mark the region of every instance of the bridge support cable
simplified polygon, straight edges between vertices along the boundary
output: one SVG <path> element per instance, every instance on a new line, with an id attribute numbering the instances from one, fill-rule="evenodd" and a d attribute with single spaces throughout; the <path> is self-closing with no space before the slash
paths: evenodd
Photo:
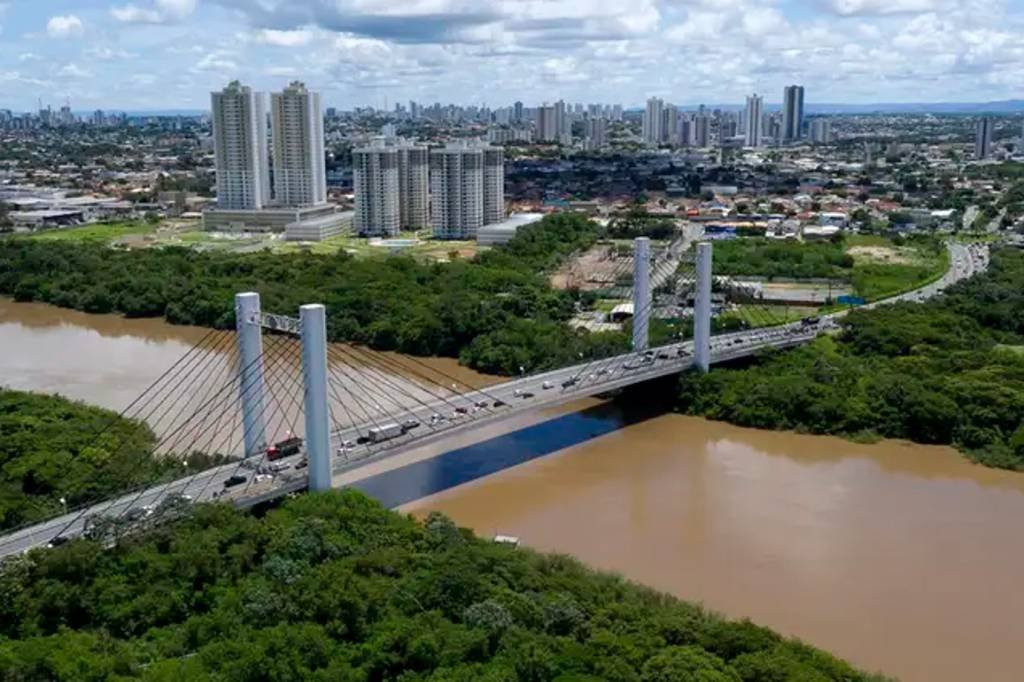
<path id="1" fill-rule="evenodd" d="M 300 307 L 300 318 L 302 325 L 302 362 L 304 382 L 304 402 L 306 445 L 308 461 L 309 480 L 308 487 L 310 491 L 317 492 L 331 489 L 331 462 L 329 414 L 327 396 L 327 366 L 326 315 L 324 305 L 313 304 Z"/>
<path id="2" fill-rule="evenodd" d="M 106 501 L 106 505 L 99 510 L 104 501 L 95 501 L 80 507 L 70 520 L 66 522 L 54 536 L 61 535 L 81 521 L 87 512 L 92 512 L 104 515 L 116 507 L 121 507 L 121 511 L 117 515 L 115 519 L 127 512 L 147 492 L 160 485 L 146 484 L 132 490 L 128 490 Z M 176 424 L 171 432 L 165 435 L 157 442 L 149 456 L 153 456 L 162 451 L 167 451 L 162 447 L 170 442 L 176 443 L 190 427 L 194 428 L 193 418 L 197 415 L 205 412 L 213 401 L 219 397 L 223 399 L 224 394 L 235 387 L 235 382 L 232 380 L 225 383 L 217 393 L 198 408 L 184 421 Z M 224 353 L 219 354 L 221 360 L 227 362 Z M 164 487 L 173 485 L 175 481 L 170 481 Z M 198 471 L 193 477 L 200 475 L 204 471 Z M 180 388 L 174 391 L 180 393 Z M 171 447 L 172 452 L 177 447 Z"/>
<path id="3" fill-rule="evenodd" d="M 122 410 L 98 426 L 92 434 L 89 444 L 80 449 L 80 453 L 94 447 L 100 447 L 115 454 L 128 445 L 134 445 L 121 440 L 111 443 L 101 441 L 117 423 L 124 419 L 128 419 L 147 423 L 169 396 L 175 393 L 180 377 L 192 375 L 195 371 L 224 338 L 224 333 L 216 330 L 210 330 L 169 367 L 165 370 Z M 8 530 L 8 539 L 26 529 L 43 524 L 49 520 L 90 507 L 100 501 L 94 498 L 75 502 L 74 507 L 42 521 L 33 521 Z M 114 461 L 116 457 L 110 457 L 107 461 Z M 0 547 L 7 543 L 0 541 Z"/>
<path id="4" fill-rule="evenodd" d="M 407 374 L 423 379 L 424 390 L 436 397 L 443 399 L 444 394 L 450 392 L 474 402 L 473 394 L 477 394 L 477 398 L 485 398 L 492 402 L 498 399 L 494 395 L 487 392 L 486 388 L 479 388 L 453 375 L 431 366 L 411 355 L 402 355 L 402 360 L 407 360 L 427 371 L 415 369 L 383 353 L 352 346 L 351 350 L 374 360 L 380 365 L 394 368 L 393 374 L 400 376 Z M 432 372 L 447 381 L 440 381 L 431 377 L 427 372 Z M 440 395 L 432 389 L 428 386 L 436 386 L 442 390 Z M 461 390 L 458 386 L 464 386 L 466 390 Z"/>
<path id="5" fill-rule="evenodd" d="M 451 391 L 442 384 L 428 378 L 427 386 L 415 385 L 410 387 L 403 384 L 400 372 L 409 372 L 408 368 L 380 353 L 365 353 L 359 360 L 376 367 L 380 368 L 380 382 L 395 392 L 410 399 L 402 401 L 392 400 L 398 407 L 406 412 L 412 421 L 420 423 L 423 418 L 412 409 L 417 404 L 432 417 L 423 424 L 433 433 L 455 426 L 459 417 L 483 410 L 488 414 L 494 414 L 496 409 L 491 403 L 479 399 L 480 395 L 487 395 L 478 392 L 476 401 L 469 393 L 457 393 L 457 383 L 452 383 Z M 451 416 L 435 420 L 434 416 L 440 414 L 442 403 L 452 410 Z M 419 389 L 431 397 L 427 400 L 415 393 Z M 461 406 L 452 401 L 461 398 L 465 399 L 466 405 Z M 416 440 L 416 436 L 410 432 L 409 441 Z M 430 386 L 437 386 L 439 390 L 435 390 Z"/>
<path id="6" fill-rule="evenodd" d="M 238 376 L 231 376 L 212 397 L 192 414 L 196 419 L 187 420 L 174 436 L 174 441 L 169 447 L 169 453 L 177 452 L 183 441 L 191 452 L 205 454 L 209 456 L 226 455 L 243 445 L 243 440 L 236 437 L 234 431 L 222 431 L 206 427 L 210 414 L 216 414 L 213 424 L 221 422 L 225 414 L 239 415 L 239 399 L 247 396 L 234 396 L 236 385 L 258 366 L 262 374 L 265 365 L 270 368 L 281 362 L 286 354 L 276 352 L 277 346 L 271 345 L 271 361 L 265 363 L 261 348 L 261 358 L 240 369 Z M 194 498 L 199 502 L 215 477 L 208 474 L 208 470 L 201 470 L 188 477 L 169 481 L 155 493 L 154 506 L 160 504 L 170 493 L 187 491 L 203 475 L 207 475 L 207 482 Z M 130 501 L 121 498 L 108 505 L 103 514 L 110 517 L 109 510 L 120 503 L 120 511 L 112 518 L 119 521 L 134 508 L 146 493 L 160 487 L 154 485 L 140 489 Z M 238 469 L 245 460 L 243 456 L 236 465 L 233 473 L 237 473 Z M 265 413 L 259 417 L 264 425 L 268 423 Z M 255 384 L 247 382 L 250 390 L 256 390 Z M 177 485 L 177 491 L 170 490 Z"/>
<path id="7" fill-rule="evenodd" d="M 333 378 L 331 388 L 335 398 L 350 417 L 353 427 L 345 428 L 338 427 L 338 435 L 353 428 L 358 432 L 358 427 L 372 424 L 374 428 L 381 429 L 392 423 L 398 423 L 400 419 L 398 413 L 404 411 L 412 419 L 419 421 L 409 405 L 397 400 L 363 375 L 366 371 L 365 366 L 355 365 L 336 352 L 330 356 L 336 361 L 332 368 Z M 346 401 L 339 393 L 347 393 L 354 403 L 366 417 L 367 421 L 360 423 L 351 418 L 351 413 L 346 406 Z M 397 412 L 385 408 L 381 401 L 392 404 L 397 408 Z M 435 413 L 437 408 L 426 403 L 421 404 Z M 409 441 L 416 439 L 409 428 L 403 430 L 410 435 Z M 365 443 L 366 449 L 372 453 L 374 443 Z M 428 423 L 428 427 L 433 431 L 439 424 Z M 389 438 L 386 443 L 393 444 L 396 438 Z M 343 367 L 351 368 L 351 373 L 344 371 Z M 371 407 L 366 406 L 367 401 L 372 403 Z"/>
<path id="8" fill-rule="evenodd" d="M 265 372 L 265 398 L 263 409 L 264 422 L 272 428 L 276 417 L 280 425 L 273 431 L 268 431 L 268 441 L 272 442 L 281 437 L 286 419 L 282 417 L 285 412 L 278 399 L 278 384 L 283 381 L 275 370 L 280 369 L 290 370 L 294 356 L 291 342 L 284 342 L 287 349 L 276 358 L 276 362 L 266 361 Z M 257 482 L 257 477 L 266 470 L 262 467 L 266 463 L 267 453 L 265 451 L 254 456 L 235 460 L 233 468 L 227 471 L 222 471 L 219 476 L 209 476 L 202 482 L 202 486 L 193 496 L 196 502 L 205 499 L 211 485 L 222 483 L 229 478 L 244 474 L 247 480 L 244 488 L 232 488 L 233 498 L 244 498 Z M 223 446 L 234 451 L 244 447 L 244 435 L 234 432 L 225 432 L 224 437 L 228 442 Z M 211 492 L 210 497 L 217 500 L 228 488 Z M 191 489 L 192 484 L 198 477 L 194 476 L 190 482 L 178 490 Z M 293 380 L 293 391 L 302 389 L 297 380 Z M 291 372 L 287 371 L 284 376 L 291 377 Z M 294 434 L 294 422 L 290 433 Z M 271 356 L 267 353 L 265 360 Z"/>
<path id="9" fill-rule="evenodd" d="M 702 242 L 697 245 L 697 260 L 696 264 L 697 276 L 693 317 L 694 327 L 693 331 L 695 364 L 702 372 L 707 373 L 710 367 L 711 349 L 712 271 L 713 248 L 711 242 Z"/>
<path id="10" fill-rule="evenodd" d="M 357 375 L 363 372 L 373 372 L 380 375 L 377 378 L 378 383 L 383 384 L 384 388 L 374 387 L 373 391 L 380 397 L 391 402 L 400 410 L 405 412 L 410 418 L 418 421 L 416 413 L 412 407 L 416 405 L 428 410 L 436 411 L 436 405 L 433 406 L 414 393 L 414 389 L 410 389 L 402 386 L 401 381 L 390 378 L 387 369 L 380 369 L 370 364 L 373 361 L 364 361 L 362 365 L 358 364 L 359 360 L 355 358 L 351 362 L 343 351 L 335 350 L 330 356 L 336 363 L 344 365 L 352 369 Z M 395 396 L 403 396 L 409 400 L 401 400 Z M 433 429 L 433 423 L 428 426 Z"/>
<path id="11" fill-rule="evenodd" d="M 157 427 L 154 423 L 154 428 L 161 436 L 154 454 L 170 455 L 174 453 L 173 446 L 168 446 L 167 435 L 179 431 L 199 415 L 206 417 L 211 413 L 207 410 L 198 410 L 196 406 L 206 404 L 212 394 L 222 386 L 224 382 L 230 382 L 234 374 L 232 350 L 232 335 L 226 335 L 224 344 L 215 350 L 216 355 L 211 355 L 212 362 L 207 363 L 197 371 L 193 381 L 182 386 L 180 390 L 176 389 L 177 397 L 181 403 L 176 409 L 171 405 L 166 414 L 171 415 L 166 427 Z M 163 424 L 163 417 L 159 421 Z"/>
<path id="12" fill-rule="evenodd" d="M 264 377 L 261 361 L 262 353 L 262 322 L 260 298 L 259 294 L 254 292 L 236 294 L 235 301 L 236 327 L 240 365 L 254 367 L 239 383 L 240 398 L 245 439 L 244 457 L 249 457 L 266 449 L 266 442 L 260 440 L 260 436 L 265 430 L 261 423 Z"/>
<path id="13" fill-rule="evenodd" d="M 422 372 L 410 368 L 382 353 L 363 350 L 352 346 L 348 351 L 353 357 L 358 356 L 368 364 L 380 368 L 382 381 L 393 389 L 411 398 L 425 408 L 430 409 L 441 402 L 455 410 L 459 407 L 452 401 L 461 397 L 470 407 L 493 411 L 492 403 L 496 398 L 457 379 L 438 370 L 437 373 L 452 381 L 448 385 L 431 378 Z M 420 378 L 422 382 L 411 381 L 408 386 L 403 384 L 403 374 L 410 374 L 415 378 Z M 425 401 L 415 393 L 418 389 L 427 394 L 433 403 Z M 468 391 L 458 390 L 460 382 L 468 386 Z M 480 400 L 481 397 L 489 400 Z"/>

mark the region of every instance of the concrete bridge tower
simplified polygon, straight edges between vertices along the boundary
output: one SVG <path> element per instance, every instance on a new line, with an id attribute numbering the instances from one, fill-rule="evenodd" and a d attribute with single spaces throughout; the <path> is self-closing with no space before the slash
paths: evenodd
<path id="1" fill-rule="evenodd" d="M 697 243 L 696 276 L 696 285 L 694 309 L 694 325 L 695 363 L 698 369 L 705 373 L 709 371 L 711 354 L 710 346 L 711 332 L 712 302 L 712 244 L 708 242 Z"/>
<path id="2" fill-rule="evenodd" d="M 325 307 L 319 303 L 300 307 L 306 446 L 308 461 L 308 490 L 315 492 L 331 489 L 330 437 L 328 404 L 327 399 L 327 359 Z"/>
<path id="3" fill-rule="evenodd" d="M 633 321 L 632 344 L 634 351 L 642 351 L 647 349 L 649 344 L 649 323 L 651 315 L 651 309 L 652 295 L 650 287 L 651 278 L 650 265 L 650 240 L 646 237 L 635 238 L 634 247 L 633 301 Z"/>
<path id="4" fill-rule="evenodd" d="M 236 325 L 239 360 L 239 395 L 242 417 L 245 450 L 243 455 L 248 458 L 266 450 L 266 432 L 264 418 L 264 383 L 261 308 L 260 297 L 257 292 L 238 293 L 235 298 L 236 308 Z"/>

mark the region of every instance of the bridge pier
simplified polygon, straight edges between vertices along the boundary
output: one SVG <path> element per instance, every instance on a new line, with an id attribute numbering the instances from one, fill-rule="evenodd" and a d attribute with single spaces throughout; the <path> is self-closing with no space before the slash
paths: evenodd
<path id="1" fill-rule="evenodd" d="M 696 276 L 696 285 L 694 311 L 694 339 L 695 349 L 694 353 L 695 363 L 699 370 L 705 373 L 709 371 L 711 354 L 710 348 L 712 307 L 711 303 L 712 289 L 712 244 L 708 242 L 697 243 Z"/>
<path id="2" fill-rule="evenodd" d="M 263 452 L 266 448 L 266 435 L 264 417 L 264 374 L 262 348 L 261 306 L 259 293 L 251 292 L 237 294 L 235 298 L 236 329 L 239 358 L 239 397 L 242 414 L 244 441 L 244 456 L 249 457 Z"/>
<path id="3" fill-rule="evenodd" d="M 308 489 L 313 492 L 331 489 L 330 437 L 327 395 L 327 359 L 325 306 L 311 303 L 300 308 L 306 446 L 308 461 Z"/>
<path id="4" fill-rule="evenodd" d="M 632 345 L 634 351 L 647 350 L 649 343 L 649 323 L 651 315 L 651 306 L 652 296 L 650 286 L 651 279 L 650 264 L 650 240 L 646 237 L 635 238 L 634 249 Z"/>

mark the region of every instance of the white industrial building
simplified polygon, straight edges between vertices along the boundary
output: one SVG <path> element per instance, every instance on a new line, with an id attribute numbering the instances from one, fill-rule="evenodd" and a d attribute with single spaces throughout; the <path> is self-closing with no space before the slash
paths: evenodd
<path id="1" fill-rule="evenodd" d="M 505 244 L 512 240 L 517 234 L 519 229 L 528 225 L 536 223 L 543 219 L 543 214 L 537 213 L 516 213 L 499 222 L 481 227 L 478 231 L 476 236 L 478 245 L 483 246 L 493 246 Z"/>

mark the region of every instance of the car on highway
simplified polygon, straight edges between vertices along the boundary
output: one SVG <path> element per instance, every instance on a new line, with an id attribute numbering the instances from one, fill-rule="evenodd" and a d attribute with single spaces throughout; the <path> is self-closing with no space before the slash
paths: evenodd
<path id="1" fill-rule="evenodd" d="M 295 469 L 300 470 L 308 467 L 308 458 L 304 458 L 295 464 Z"/>
<path id="2" fill-rule="evenodd" d="M 507 403 L 499 399 L 500 400 L 495 400 L 493 403 L 493 407 L 498 408 L 498 407 L 502 407 L 507 405 Z"/>
<path id="3" fill-rule="evenodd" d="M 550 381 L 544 381 L 542 384 L 542 389 L 545 390 L 550 390 L 554 388 L 554 383 Z"/>
<path id="4" fill-rule="evenodd" d="M 420 422 L 415 419 L 408 419 L 403 421 L 402 425 L 404 429 L 409 430 L 415 429 L 420 426 Z"/>
<path id="5" fill-rule="evenodd" d="M 46 545 L 47 548 L 52 548 L 60 546 L 68 542 L 69 538 L 65 536 L 61 535 L 57 535 L 52 538 Z"/>
<path id="6" fill-rule="evenodd" d="M 522 399 L 529 399 L 534 397 L 534 394 L 532 392 L 524 391 L 519 393 L 518 397 Z"/>
<path id="7" fill-rule="evenodd" d="M 133 508 L 128 511 L 125 515 L 125 520 L 129 522 L 134 522 L 140 520 L 146 516 L 147 516 L 146 510 L 142 508 Z M 243 481 L 245 480 L 243 477 Z"/>
<path id="8" fill-rule="evenodd" d="M 488 406 L 488 402 L 485 400 L 480 400 L 475 403 L 475 406 L 480 409 L 486 409 Z"/>
<path id="9" fill-rule="evenodd" d="M 235 474 L 230 477 L 224 481 L 224 488 L 234 487 L 246 482 L 247 478 L 243 475 Z"/>
<path id="10" fill-rule="evenodd" d="M 561 383 L 562 388 L 569 388 L 576 385 L 578 383 L 578 379 L 576 377 L 572 377 L 565 380 Z"/>

